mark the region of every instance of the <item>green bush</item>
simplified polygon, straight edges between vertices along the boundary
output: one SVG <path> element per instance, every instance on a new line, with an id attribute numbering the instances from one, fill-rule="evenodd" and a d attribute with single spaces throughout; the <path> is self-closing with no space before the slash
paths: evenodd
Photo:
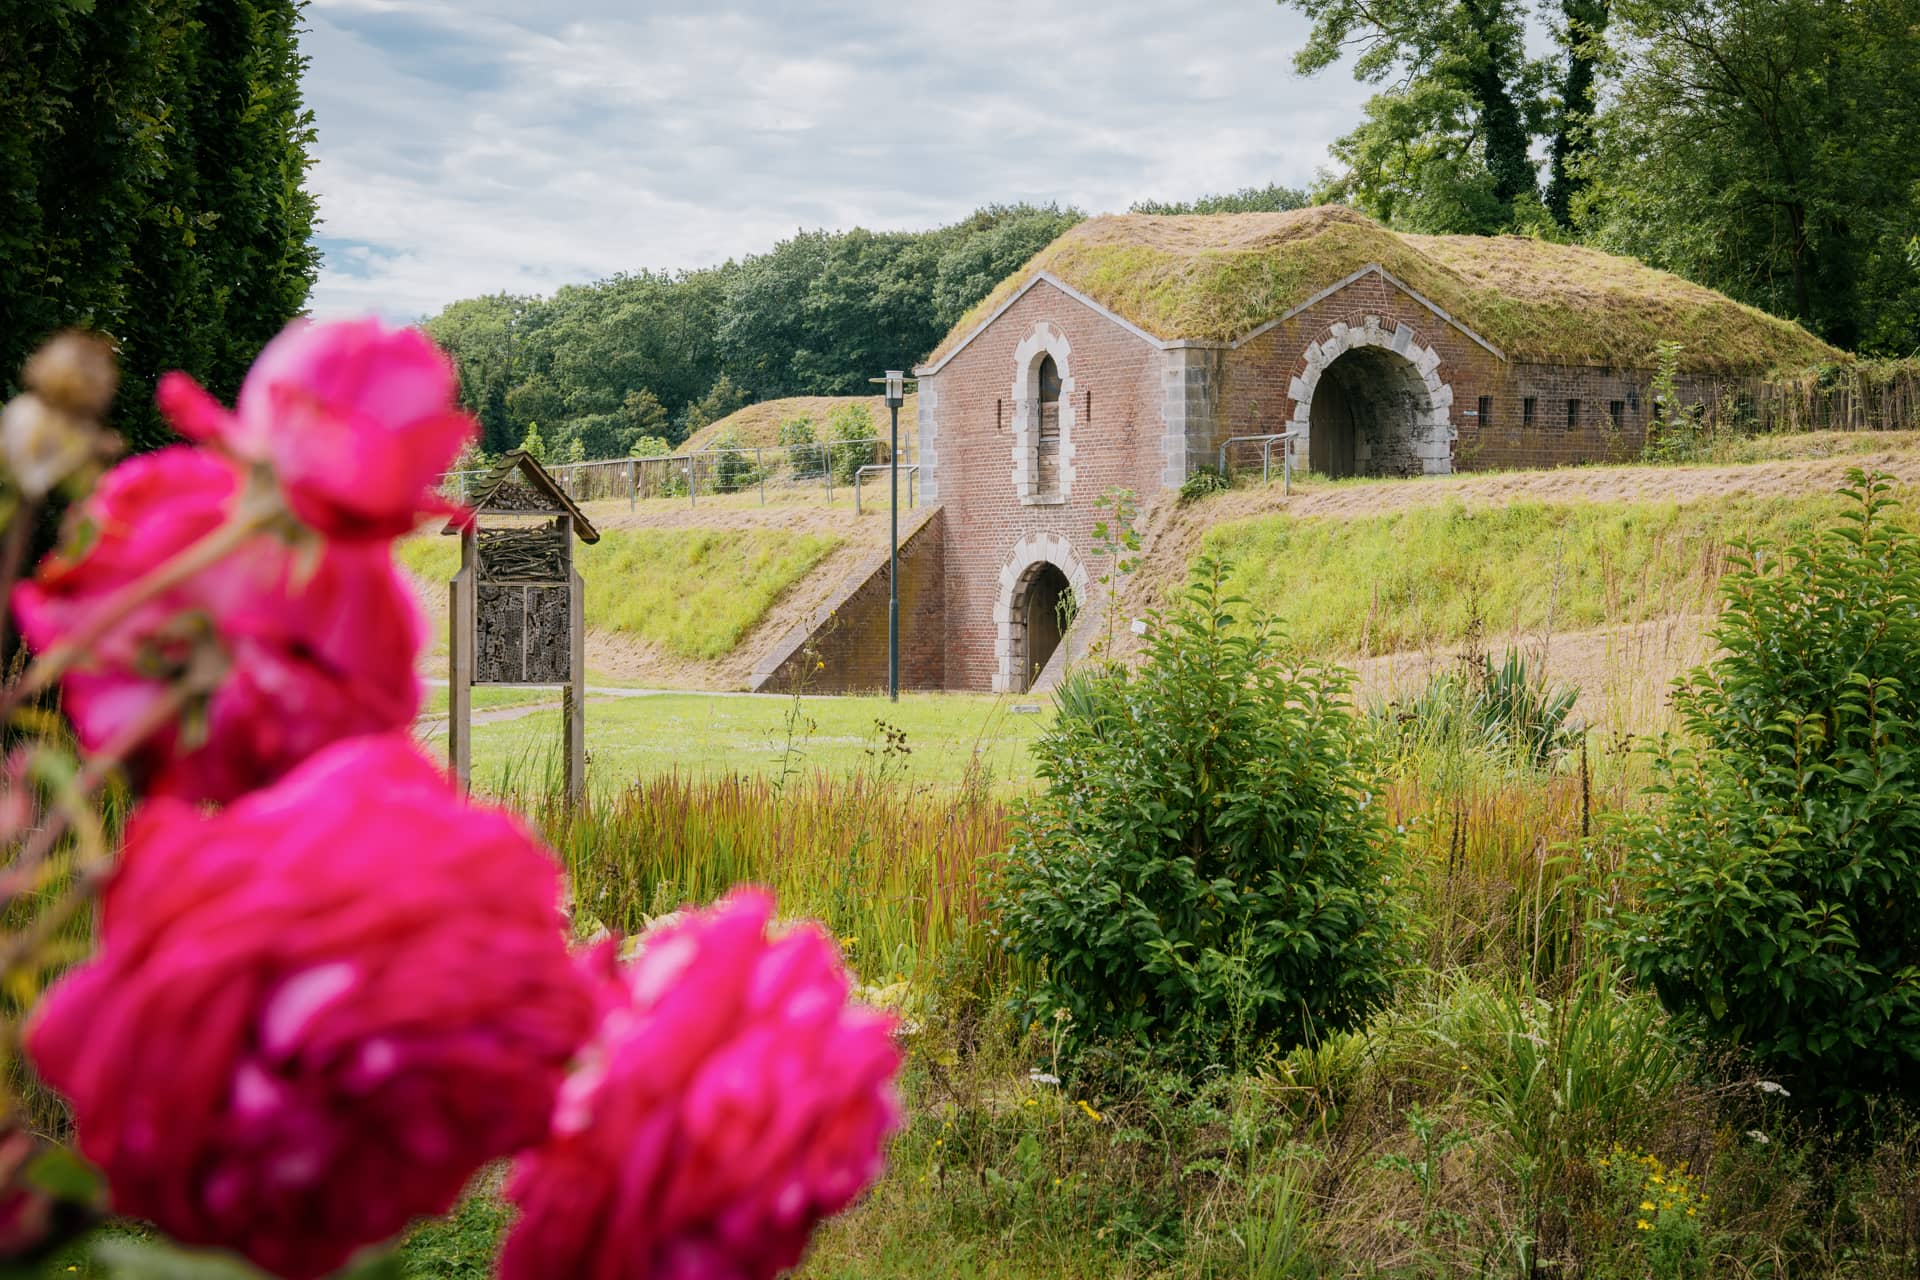
<path id="1" fill-rule="evenodd" d="M 672 449 L 666 438 L 650 435 L 643 435 L 635 438 L 629 449 L 629 456 L 635 458 L 665 457 L 671 455 Z"/>
<path id="2" fill-rule="evenodd" d="M 1181 503 L 1189 503 L 1213 493 L 1226 491 L 1231 488 L 1231 480 L 1216 467 L 1204 463 L 1195 468 L 1182 484 L 1178 493 Z"/>
<path id="3" fill-rule="evenodd" d="M 863 404 L 849 404 L 836 409 L 829 417 L 827 428 L 834 479 L 851 485 L 859 468 L 876 462 L 878 449 L 872 415 Z"/>
<path id="4" fill-rule="evenodd" d="M 1399 852 L 1374 780 L 1359 766 L 1355 723 L 1344 701 L 1351 674 L 1316 663 L 1284 668 L 1275 658 L 1267 619 L 1242 628 L 1220 586 L 1225 566 L 1204 560 L 1180 610 L 1153 622 L 1142 666 L 1091 675 L 1104 689 L 1074 686 L 1071 709 L 1035 744 L 1035 756 L 1047 789 L 1024 809 L 994 891 L 1007 946 L 1034 974 L 1026 997 L 1031 1015 L 1052 1021 L 1065 1009 L 1071 1036 L 1128 1038 L 1203 1064 L 1271 1040 L 1290 1046 L 1353 1023 L 1388 989 L 1404 937 L 1389 883 Z"/>
<path id="5" fill-rule="evenodd" d="M 1626 826 L 1630 902 L 1612 930 L 1628 964 L 1668 1005 L 1821 1100 L 1842 1105 L 1875 1090 L 1920 1091 L 1920 539 L 1892 518 L 1889 480 L 1854 470 L 1841 519 L 1785 546 L 1739 545 L 1723 587 L 1724 609 L 1714 635 L 1723 655 L 1679 682 L 1674 699 L 1689 740 L 1663 739 L 1653 751 L 1660 809 Z"/>
<path id="6" fill-rule="evenodd" d="M 750 487 L 759 482 L 761 474 L 756 464 L 756 452 L 744 445 L 737 431 L 724 430 L 713 439 L 708 447 L 713 457 L 711 476 L 713 489 L 719 493 L 732 493 Z"/>
<path id="7" fill-rule="evenodd" d="M 825 452 L 819 445 L 816 427 L 812 417 L 803 414 L 783 421 L 778 428 L 777 443 L 786 450 L 791 473 L 796 478 L 816 478 L 822 475 L 825 464 Z"/>

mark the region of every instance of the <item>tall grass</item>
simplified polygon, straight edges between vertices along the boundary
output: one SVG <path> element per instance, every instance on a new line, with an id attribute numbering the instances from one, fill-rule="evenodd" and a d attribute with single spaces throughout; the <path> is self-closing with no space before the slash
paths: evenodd
<path id="1" fill-rule="evenodd" d="M 984 927 L 983 880 L 1008 841 L 1008 805 L 982 792 L 917 790 L 883 776 L 808 774 L 780 782 L 764 777 L 697 778 L 677 773 L 654 776 L 574 813 L 544 800 L 535 804 L 534 815 L 568 870 L 578 928 L 631 933 L 684 904 L 709 902 L 739 882 L 763 885 L 777 893 L 783 915 L 818 917 L 838 936 L 863 975 L 875 980 L 962 958 L 989 984 L 1005 969 Z"/>

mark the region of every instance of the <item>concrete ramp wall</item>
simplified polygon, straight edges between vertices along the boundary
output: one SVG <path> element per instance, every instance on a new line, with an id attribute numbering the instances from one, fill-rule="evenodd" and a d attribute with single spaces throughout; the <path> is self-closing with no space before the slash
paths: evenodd
<path id="1" fill-rule="evenodd" d="M 850 570 L 820 608 L 786 635 L 757 663 L 748 686 L 755 691 L 790 692 L 797 687 L 820 693 L 872 692 L 886 688 L 888 669 L 889 556 L 885 547 Z M 945 683 L 945 522 L 941 506 L 903 514 L 900 536 L 900 632 L 901 688 L 937 691 Z"/>

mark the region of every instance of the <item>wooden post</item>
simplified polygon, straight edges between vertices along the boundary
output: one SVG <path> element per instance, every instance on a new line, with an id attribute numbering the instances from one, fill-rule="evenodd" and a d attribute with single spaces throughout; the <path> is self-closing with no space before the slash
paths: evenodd
<path id="1" fill-rule="evenodd" d="M 627 465 L 629 485 L 629 501 L 630 513 L 635 509 L 637 498 L 637 461 L 630 459 Z"/>
<path id="2" fill-rule="evenodd" d="M 455 778 L 463 790 L 471 790 L 472 758 L 471 690 L 474 673 L 476 548 L 474 528 L 470 527 L 461 535 L 461 567 L 450 583 L 449 742 L 450 764 Z"/>
<path id="3" fill-rule="evenodd" d="M 567 796 L 569 806 L 577 810 L 584 804 L 586 795 L 586 759 L 585 726 L 586 672 L 584 641 L 584 582 L 577 569 L 572 567 L 569 553 L 569 621 L 570 639 L 569 682 L 566 688 L 563 710 Z"/>

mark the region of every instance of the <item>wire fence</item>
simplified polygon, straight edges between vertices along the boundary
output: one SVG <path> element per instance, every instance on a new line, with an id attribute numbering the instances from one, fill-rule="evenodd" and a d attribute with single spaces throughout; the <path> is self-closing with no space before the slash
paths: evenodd
<path id="1" fill-rule="evenodd" d="M 1909 430 L 1920 427 L 1920 369 L 1903 368 L 1889 377 L 1868 378 L 1844 369 L 1824 378 L 1700 378 L 1681 402 L 1698 401 L 1702 421 L 1713 427 L 1760 433 L 1788 433 L 1810 431 L 1870 431 Z"/>
<path id="2" fill-rule="evenodd" d="M 548 465 L 546 469 L 576 503 L 626 501 L 632 508 L 642 501 L 679 501 L 697 507 L 701 499 L 731 495 L 757 496 L 760 503 L 810 497 L 854 499 L 856 482 L 863 468 L 892 461 L 887 440 L 874 438 L 761 447 L 721 447 L 665 456 L 615 459 Z M 486 473 L 483 469 L 447 472 L 442 478 L 442 492 L 452 500 L 467 502 Z"/>

